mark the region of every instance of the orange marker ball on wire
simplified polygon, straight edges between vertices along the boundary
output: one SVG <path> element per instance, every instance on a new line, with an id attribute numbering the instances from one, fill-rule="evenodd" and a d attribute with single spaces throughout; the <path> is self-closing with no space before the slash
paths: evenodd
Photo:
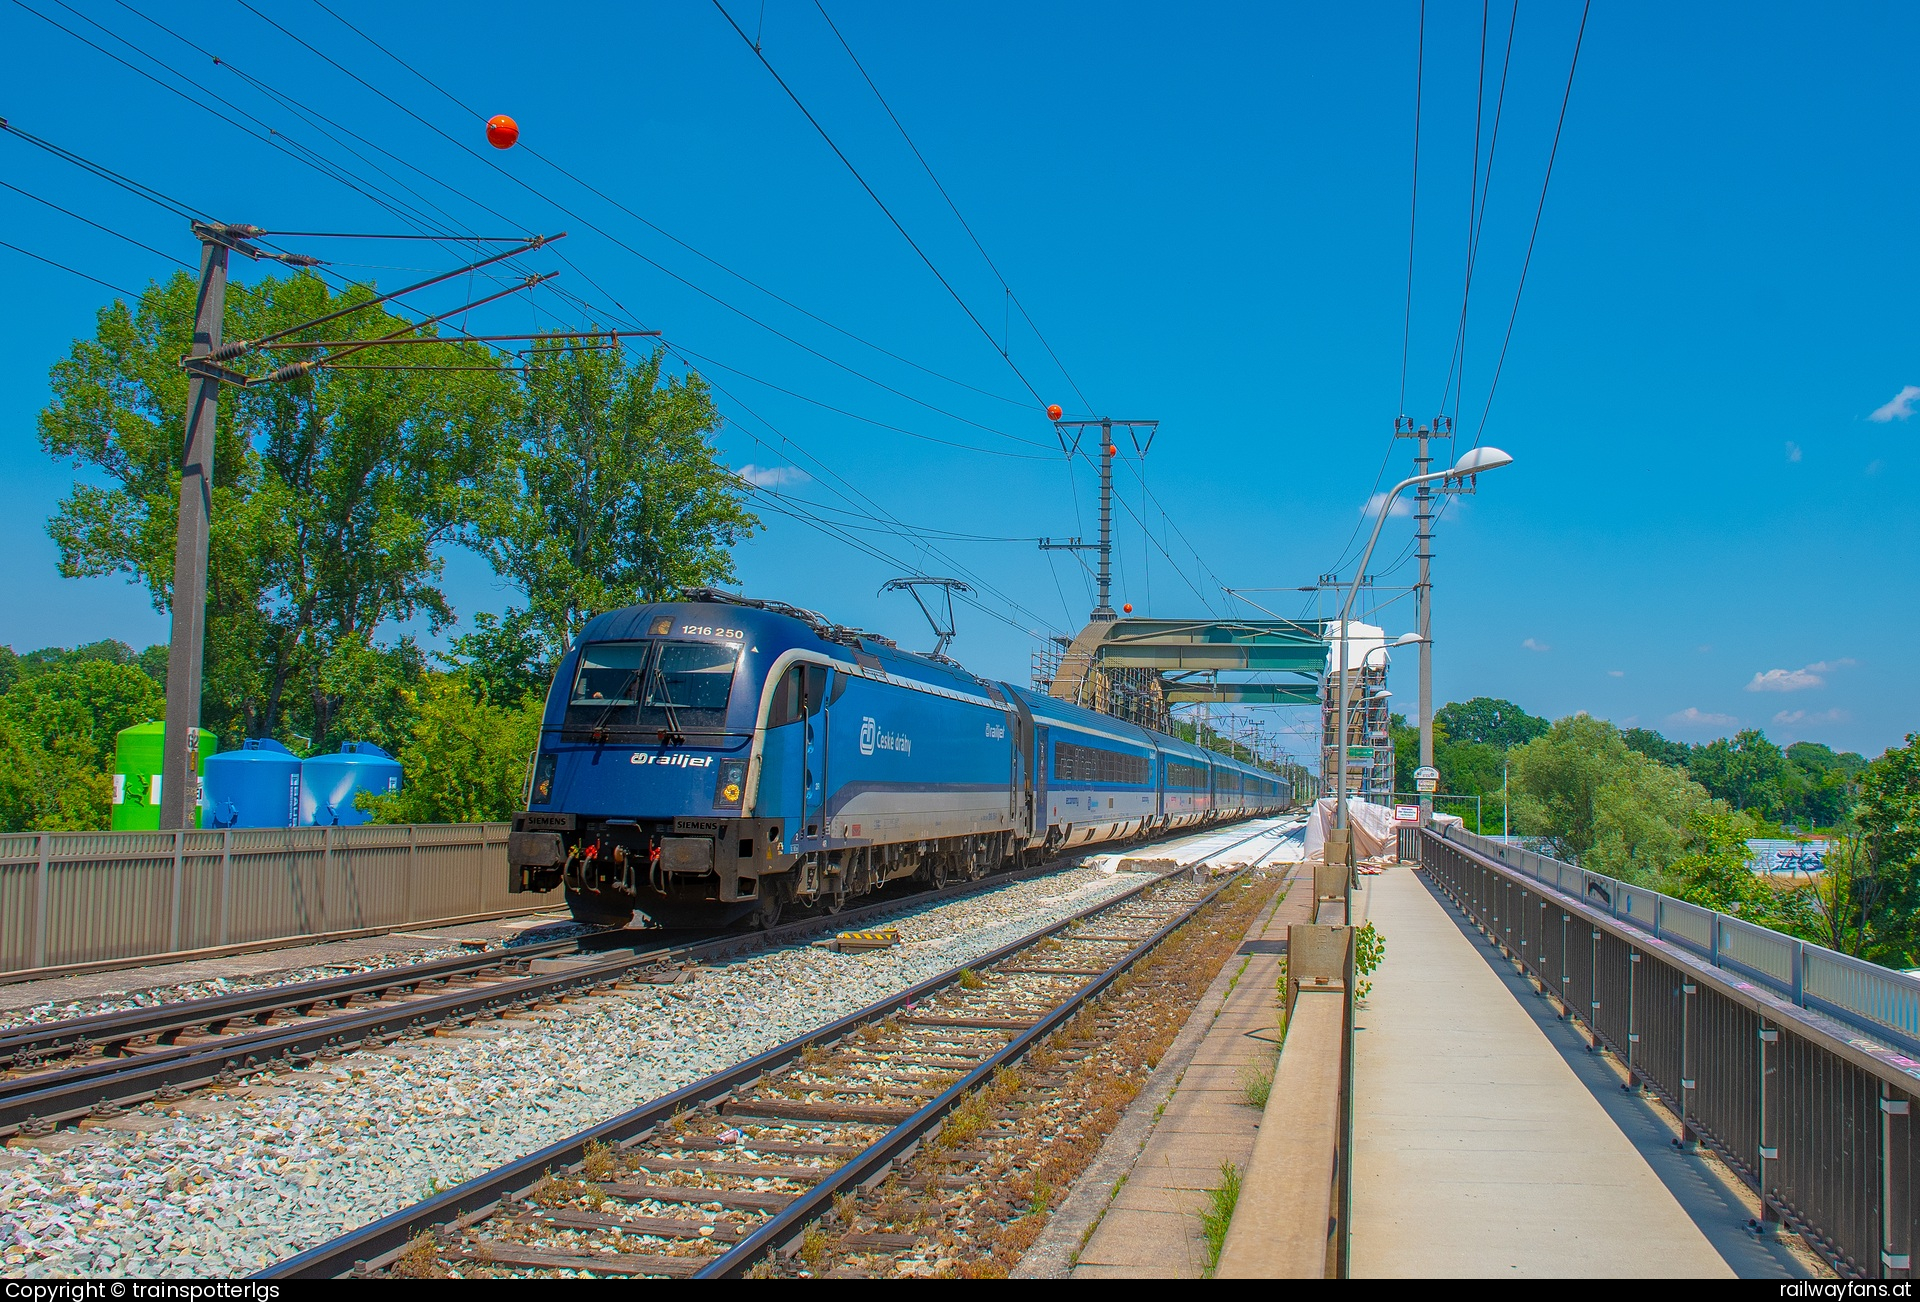
<path id="1" fill-rule="evenodd" d="M 509 149 L 517 143 L 519 128 L 517 122 L 510 116 L 502 114 L 493 117 L 486 123 L 486 135 L 490 144 L 499 149 Z"/>
<path id="2" fill-rule="evenodd" d="M 1133 610 L 1131 603 L 1123 603 L 1122 611 L 1126 614 L 1131 614 Z"/>
<path id="3" fill-rule="evenodd" d="M 1061 406 L 1057 404 L 1050 404 L 1046 409 L 1047 415 L 1050 420 L 1057 421 L 1063 416 L 1063 410 Z"/>
<path id="4" fill-rule="evenodd" d="M 1105 450 L 1107 456 L 1111 457 L 1117 455 L 1117 450 L 1115 446 L 1111 444 L 1108 444 Z"/>

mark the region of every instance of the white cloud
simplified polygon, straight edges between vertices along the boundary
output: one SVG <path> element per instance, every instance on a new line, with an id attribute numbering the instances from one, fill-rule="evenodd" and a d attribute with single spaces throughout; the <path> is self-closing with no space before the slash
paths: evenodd
<path id="1" fill-rule="evenodd" d="M 1774 715 L 1772 722 L 1778 726 L 1791 727 L 1804 724 L 1835 723 L 1844 722 L 1850 718 L 1849 713 L 1843 709 L 1835 708 L 1823 712 L 1811 713 L 1803 710 L 1781 711 Z"/>
<path id="2" fill-rule="evenodd" d="M 1816 688 L 1826 685 L 1822 675 L 1838 669 L 1852 666 L 1854 662 L 1851 658 L 1816 662 L 1799 669 L 1774 669 L 1756 673 L 1745 689 L 1751 692 L 1792 692 Z"/>
<path id="3" fill-rule="evenodd" d="M 1543 653 L 1551 651 L 1551 646 L 1538 641 L 1534 638 L 1528 637 L 1522 643 L 1523 648 L 1531 651 Z"/>
<path id="4" fill-rule="evenodd" d="M 1920 399 L 1920 386 L 1905 385 L 1892 400 L 1870 413 L 1867 419 L 1879 423 L 1886 423 L 1895 420 L 1908 420 L 1914 413 L 1914 403 Z"/>
<path id="5" fill-rule="evenodd" d="M 735 473 L 741 478 L 757 487 L 772 488 L 801 485 L 811 481 L 811 476 L 796 466 L 784 466 L 762 467 L 750 463 L 739 468 Z"/>
<path id="6" fill-rule="evenodd" d="M 1372 494 L 1361 510 L 1361 514 L 1368 519 L 1376 518 L 1387 495 L 1383 492 Z M 1389 512 L 1390 517 L 1408 517 L 1412 515 L 1412 505 L 1405 496 L 1396 497 Z"/>
<path id="7" fill-rule="evenodd" d="M 1772 669 L 1764 672 L 1757 672 L 1745 689 L 1751 692 L 1791 692 L 1821 687 L 1825 680 L 1818 674 L 1808 669 Z"/>
<path id="8" fill-rule="evenodd" d="M 1695 707 L 1688 707 L 1687 709 L 1668 716 L 1667 721 L 1670 725 L 1689 727 L 1730 727 L 1737 726 L 1739 719 L 1729 715 L 1702 711 Z"/>
<path id="9" fill-rule="evenodd" d="M 1799 445 L 1791 441 L 1787 441 L 1785 445 L 1786 453 L 1786 459 L 1790 462 L 1801 462 L 1803 455 L 1803 451 Z"/>
<path id="10" fill-rule="evenodd" d="M 1618 678 L 1622 678 L 1626 675 L 1624 670 L 1613 669 L 1606 671 L 1609 677 Z"/>

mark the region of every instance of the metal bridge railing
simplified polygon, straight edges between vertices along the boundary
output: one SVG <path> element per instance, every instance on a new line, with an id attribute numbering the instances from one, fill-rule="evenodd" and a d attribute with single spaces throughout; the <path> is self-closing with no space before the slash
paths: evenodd
<path id="1" fill-rule="evenodd" d="M 1453 829 L 1420 834 L 1421 864 L 1434 884 L 1628 1068 L 1632 1082 L 1660 1096 L 1682 1121 L 1684 1139 L 1709 1143 L 1761 1196 L 1769 1219 L 1784 1219 L 1846 1276 L 1907 1278 L 1916 1230 L 1911 1192 L 1920 1162 L 1909 1123 L 1919 1089 L 1920 981 L 1746 922 L 1527 851 Z"/>
<path id="2" fill-rule="evenodd" d="M 326 936 L 529 912 L 552 906 L 547 896 L 509 895 L 505 851 L 509 823 L 324 828 L 0 834 L 0 973 L 118 963 L 166 954 L 236 948 L 283 939 Z"/>

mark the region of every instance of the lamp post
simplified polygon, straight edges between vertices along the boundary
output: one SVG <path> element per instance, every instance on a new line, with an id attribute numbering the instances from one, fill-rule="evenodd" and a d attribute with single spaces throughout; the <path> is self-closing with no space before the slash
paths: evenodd
<path id="1" fill-rule="evenodd" d="M 1348 828 L 1346 762 L 1349 687 L 1348 678 L 1348 648 L 1351 611 L 1359 585 L 1395 498 L 1407 488 L 1433 481 L 1463 479 L 1510 464 L 1514 458 L 1497 448 L 1483 446 L 1469 449 L 1450 469 L 1408 477 L 1396 484 L 1381 499 L 1378 516 L 1366 547 L 1359 559 L 1339 615 L 1340 639 L 1337 722 L 1335 824 L 1338 829 Z M 1351 881 L 1351 860 L 1349 839 L 1349 877 Z M 1407 635 L 1417 640 L 1419 634 Z"/>

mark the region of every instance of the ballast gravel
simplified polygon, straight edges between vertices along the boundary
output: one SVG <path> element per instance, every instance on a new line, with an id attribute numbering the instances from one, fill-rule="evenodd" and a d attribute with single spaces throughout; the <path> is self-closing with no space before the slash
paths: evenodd
<path id="1" fill-rule="evenodd" d="M 215 1276 L 255 1271 L 813 1029 L 1140 884 L 1138 875 L 1079 868 L 907 913 L 897 920 L 903 943 L 890 949 L 843 955 L 807 946 L 764 952 L 700 971 L 690 981 L 556 1007 L 529 1018 L 478 1023 L 475 1038 L 432 1037 L 313 1066 L 318 1076 L 288 1089 L 262 1089 L 219 1116 L 176 1119 L 170 1127 L 145 1134 L 100 1130 L 60 1153 L 14 1148 L 0 1154 L 0 1262 L 9 1276 L 44 1277 L 84 1274 Z"/>

